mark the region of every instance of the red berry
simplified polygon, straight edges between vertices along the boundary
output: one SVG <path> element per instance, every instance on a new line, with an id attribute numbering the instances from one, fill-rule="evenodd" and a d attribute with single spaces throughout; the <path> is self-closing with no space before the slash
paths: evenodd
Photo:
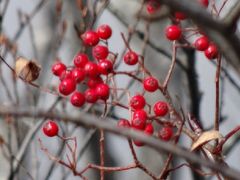
<path id="1" fill-rule="evenodd" d="M 59 128 L 58 127 L 57 123 L 53 122 L 55 121 L 50 120 L 46 122 L 45 122 L 42 128 L 44 134 L 49 137 L 53 137 L 57 135 L 58 135 Z"/>
<path id="2" fill-rule="evenodd" d="M 85 102 L 85 98 L 84 94 L 83 94 L 80 92 L 76 92 L 78 91 L 74 92 L 71 96 L 71 100 L 70 100 L 72 105 L 78 107 L 79 107 L 83 106 Z"/>
<path id="3" fill-rule="evenodd" d="M 202 36 L 197 39 L 196 40 L 194 44 L 195 48 L 200 51 L 204 51 L 205 50 L 208 48 L 209 44 L 208 38 L 206 36 Z"/>
<path id="4" fill-rule="evenodd" d="M 94 31 L 89 30 L 87 31 L 83 34 L 82 33 L 81 37 L 84 43 L 85 44 L 89 46 L 93 46 L 97 45 L 99 41 L 99 37 L 97 33 Z"/>
<path id="5" fill-rule="evenodd" d="M 109 52 L 108 47 L 102 45 L 98 45 L 94 47 L 92 51 L 93 56 L 97 59 L 98 59 L 98 60 L 107 58 Z"/>
<path id="6" fill-rule="evenodd" d="M 133 65 L 137 64 L 138 60 L 138 55 L 133 51 L 128 51 L 124 56 L 124 62 L 129 65 Z"/>
<path id="7" fill-rule="evenodd" d="M 95 77 L 99 75 L 98 68 L 97 64 L 94 63 L 89 61 L 88 64 L 87 62 L 84 68 L 84 70 L 87 76 L 88 75 L 90 77 Z"/>
<path id="8" fill-rule="evenodd" d="M 112 30 L 110 26 L 106 24 L 102 24 L 104 25 L 99 26 L 97 30 L 97 32 L 98 36 L 102 39 L 106 39 L 105 40 L 110 38 L 112 34 Z"/>
<path id="9" fill-rule="evenodd" d="M 159 129 L 158 136 L 159 138 L 165 141 L 169 141 L 172 137 L 173 135 L 173 131 L 171 127 L 163 127 L 160 131 Z"/>
<path id="10" fill-rule="evenodd" d="M 87 89 L 84 94 L 86 102 L 91 103 L 95 103 L 98 99 L 98 97 L 96 91 L 93 89 Z"/>
<path id="11" fill-rule="evenodd" d="M 137 95 L 133 96 L 130 100 L 130 106 L 134 109 L 143 109 L 146 103 L 145 98 L 141 95 Z"/>
<path id="12" fill-rule="evenodd" d="M 150 76 L 150 77 L 145 78 L 143 82 L 143 86 L 146 91 L 153 92 L 157 90 L 158 88 L 158 80 L 155 78 Z"/>
<path id="13" fill-rule="evenodd" d="M 172 40 L 176 40 L 180 39 L 182 32 L 181 28 L 179 26 L 175 25 L 172 25 L 168 26 L 165 30 L 165 34 L 168 39 L 172 41 Z"/>
<path id="14" fill-rule="evenodd" d="M 218 54 L 218 50 L 215 44 L 211 43 L 208 47 L 204 52 L 206 57 L 211 60 L 211 59 L 215 59 L 216 58 Z"/>
<path id="15" fill-rule="evenodd" d="M 74 79 L 68 78 L 66 79 L 64 79 L 60 82 L 59 87 L 59 92 L 64 95 L 66 96 L 72 93 L 76 88 L 76 83 Z"/>
<path id="16" fill-rule="evenodd" d="M 168 104 L 167 103 L 162 101 L 159 101 L 155 103 L 153 109 L 156 116 L 165 116 L 168 112 Z"/>
<path id="17" fill-rule="evenodd" d="M 66 70 L 66 66 L 62 63 L 58 61 L 57 63 L 56 61 L 56 63 L 52 65 L 52 73 L 57 76 L 59 76 Z"/>
<path id="18" fill-rule="evenodd" d="M 207 0 L 198 0 L 198 2 L 202 5 L 207 8 L 209 4 L 209 1 Z"/>
<path id="19" fill-rule="evenodd" d="M 77 68 L 74 68 L 72 71 L 72 75 L 76 82 L 79 83 L 83 81 L 85 77 L 85 71 L 81 69 Z"/>
<path id="20" fill-rule="evenodd" d="M 156 0 L 149 0 L 147 3 L 146 8 L 148 13 L 151 14 L 155 13 L 156 11 L 160 9 L 160 3 Z"/>
<path id="21" fill-rule="evenodd" d="M 83 53 L 78 53 L 74 58 L 74 65 L 79 68 L 84 68 L 84 67 L 89 60 L 87 55 Z"/>
<path id="22" fill-rule="evenodd" d="M 148 135 L 152 135 L 154 131 L 154 128 L 152 124 L 151 123 L 147 123 L 149 124 L 146 124 L 146 126 L 144 130 L 144 133 Z"/>
<path id="23" fill-rule="evenodd" d="M 117 127 L 123 127 L 127 128 L 131 127 L 130 122 L 128 120 L 124 119 L 121 119 L 119 120 L 117 125 L 119 126 Z"/>
<path id="24" fill-rule="evenodd" d="M 113 65 L 112 61 L 105 59 L 106 60 L 101 60 L 98 64 L 98 70 L 101 74 L 106 75 L 107 75 L 113 71 Z"/>
<path id="25" fill-rule="evenodd" d="M 147 119 L 147 113 L 143 110 L 136 110 L 133 114 L 133 116 L 131 120 L 132 127 L 139 130 L 143 130 L 145 127 Z"/>
<path id="26" fill-rule="evenodd" d="M 87 82 L 87 86 L 90 88 L 95 88 L 98 84 L 103 83 L 103 81 L 101 77 L 100 76 L 96 76 L 98 77 L 90 78 L 89 79 Z"/>
<path id="27" fill-rule="evenodd" d="M 96 87 L 96 93 L 99 99 L 106 100 L 109 98 L 110 90 L 108 85 L 107 84 L 101 83 L 102 84 L 98 84 Z"/>
<path id="28" fill-rule="evenodd" d="M 137 146 L 139 147 L 144 146 L 144 143 L 140 141 L 136 140 L 134 140 L 133 143 Z"/>
<path id="29" fill-rule="evenodd" d="M 64 80 L 65 79 L 73 79 L 73 75 L 71 70 L 66 70 L 62 72 L 60 77 L 60 81 Z"/>
<path id="30" fill-rule="evenodd" d="M 175 12 L 175 14 L 174 14 L 176 19 L 179 20 L 185 20 L 187 18 L 185 14 L 182 12 Z"/>

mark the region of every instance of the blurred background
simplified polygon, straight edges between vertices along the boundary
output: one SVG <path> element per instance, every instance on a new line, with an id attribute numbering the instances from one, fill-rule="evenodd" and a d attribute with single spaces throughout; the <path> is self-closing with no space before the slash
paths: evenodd
<path id="1" fill-rule="evenodd" d="M 1 44 L 1 54 L 13 68 L 17 57 L 21 56 L 35 60 L 43 67 L 36 83 L 55 90 L 59 81 L 51 72 L 51 67 L 57 58 L 61 59 L 66 65 L 72 65 L 74 57 L 82 46 L 75 27 L 80 25 L 83 20 L 79 12 L 76 0 L 62 1 L 61 14 L 56 11 L 57 0 L 0 0 L 2 17 L 1 21 L 1 38 L 7 38 L 8 46 Z M 52 154 L 64 158 L 65 150 L 62 141 L 55 138 L 46 138 L 41 131 L 41 124 L 44 119 L 34 118 L 8 118 L 0 117 L 0 135 L 8 145 L 8 149 L 0 148 L 0 180 L 13 179 L 25 180 L 30 178 L 29 173 L 35 179 L 43 180 L 48 179 L 63 179 L 71 180 L 78 179 L 66 168 L 54 163 L 39 148 L 38 137 Z M 99 11 L 93 29 L 102 24 L 109 24 L 112 28 L 113 34 L 109 41 L 109 48 L 112 52 L 119 53 L 117 61 L 121 63 L 121 55 L 124 51 L 125 46 L 120 33 L 128 34 L 130 28 L 137 27 L 130 40 L 131 48 L 145 57 L 146 67 L 157 77 L 162 81 L 168 70 L 172 59 L 165 54 L 171 55 L 171 43 L 164 38 L 164 28 L 171 23 L 170 18 L 164 18 L 147 23 L 144 19 L 137 20 L 137 14 L 141 6 L 141 2 L 136 0 L 110 0 L 106 7 L 102 8 L 104 1 L 89 0 L 84 3 L 90 8 L 96 7 Z M 179 50 L 177 56 L 187 73 L 178 64 L 175 70 L 170 84 L 169 91 L 176 103 L 181 105 L 186 113 L 191 112 L 202 122 L 204 129 L 210 129 L 213 124 L 215 109 L 215 65 L 202 54 L 189 50 Z M 14 78 L 12 73 L 6 65 L 1 62 L 0 79 L 0 99 L 1 105 L 5 105 L 47 110 L 52 107 L 58 97 L 28 85 L 20 80 Z M 221 81 L 221 114 L 222 122 L 219 130 L 224 135 L 239 124 L 240 90 L 240 76 L 224 59 L 223 66 L 228 74 L 222 72 Z M 82 150 L 85 142 L 90 141 L 79 158 L 78 169 L 82 169 L 90 162 L 99 163 L 99 133 L 64 121 L 60 123 L 62 133 L 66 136 L 76 136 L 78 143 L 78 151 Z M 126 139 L 117 136 L 106 132 L 106 165 L 111 166 L 123 166 L 133 162 Z M 140 161 L 145 164 L 155 173 L 160 173 L 163 161 L 168 155 L 159 153 L 146 146 L 139 148 L 135 148 Z M 106 179 L 122 180 L 135 179 L 147 180 L 151 178 L 137 168 L 124 172 L 107 173 Z M 96 105 L 89 110 L 88 106 L 79 109 L 72 106 L 67 99 L 63 99 L 54 106 L 53 111 L 77 114 L 81 111 L 102 111 L 101 105 Z M 237 136 L 226 145 L 226 162 L 238 169 L 240 161 Z M 129 86 L 130 78 L 123 76 L 118 76 L 116 80 L 118 87 L 128 89 L 132 95 L 143 91 L 135 81 Z M 196 175 L 192 174 L 188 168 L 184 167 L 171 174 L 168 179 L 202 179 Z M 113 106 L 111 115 L 115 118 L 130 118 L 127 110 Z M 152 104 L 163 97 L 158 92 L 146 96 L 148 104 Z M 222 17 L 234 6 L 237 0 L 229 0 L 221 13 Z M 90 169 L 85 175 L 90 179 L 99 179 L 99 172 Z M 182 146 L 189 147 L 191 142 L 183 135 L 179 141 Z M 149 43 L 143 47 L 144 34 L 149 26 Z M 130 67 L 124 64 L 120 63 L 117 70 L 132 70 L 136 67 Z M 184 161 L 175 157 L 172 166 L 176 166 Z M 8 160 L 4 154 L 10 152 L 14 155 Z M 147 16 L 146 10 L 142 9 L 141 17 Z M 88 24 L 92 21 L 90 14 L 86 19 Z M 183 25 L 188 26 L 192 21 L 188 20 Z M 124 97 L 120 100 L 125 103 L 128 97 Z M 220 0 L 215 5 L 223 4 Z M 158 13 L 165 13 L 164 9 Z M 194 85 L 198 89 L 191 89 Z M 198 97 L 197 102 L 193 97 Z"/>

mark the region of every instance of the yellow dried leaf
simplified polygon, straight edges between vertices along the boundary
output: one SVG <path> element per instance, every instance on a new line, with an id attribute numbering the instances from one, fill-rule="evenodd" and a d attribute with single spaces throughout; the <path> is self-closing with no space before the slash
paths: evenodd
<path id="1" fill-rule="evenodd" d="M 221 139 L 223 136 L 218 132 L 220 131 L 212 130 L 211 131 L 207 131 L 202 133 L 198 138 L 192 145 L 191 147 L 191 151 L 193 151 L 199 147 L 200 146 L 212 140 Z"/>
<path id="2" fill-rule="evenodd" d="M 35 62 L 34 61 L 30 61 L 22 57 L 18 57 L 20 58 L 17 58 L 15 66 L 15 71 L 17 76 L 28 82 L 31 82 L 37 79 L 39 75 L 39 73 L 41 69 L 39 65 Z"/>

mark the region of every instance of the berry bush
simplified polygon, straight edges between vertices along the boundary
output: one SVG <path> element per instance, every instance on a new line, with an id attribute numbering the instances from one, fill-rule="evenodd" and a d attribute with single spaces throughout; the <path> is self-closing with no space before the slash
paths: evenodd
<path id="1" fill-rule="evenodd" d="M 116 179 L 112 174 L 125 173 L 124 179 L 132 179 L 128 172 L 138 169 L 143 174 L 140 179 L 177 179 L 176 172 L 185 168 L 192 173 L 192 179 L 214 178 L 219 179 L 239 179 L 240 171 L 234 169 L 228 159 L 233 148 L 237 147 L 239 126 L 233 123 L 232 128 L 224 128 L 226 123 L 232 124 L 224 114 L 223 108 L 228 102 L 224 100 L 224 94 L 228 87 L 234 88 L 239 95 L 240 40 L 237 29 L 240 8 L 240 4 L 237 0 L 233 6 L 228 6 L 231 0 L 222 0 L 218 2 L 214 0 L 149 0 L 137 1 L 136 13 L 130 17 L 135 21 L 129 24 L 124 18 L 125 9 L 114 9 L 113 0 L 93 1 L 78 0 L 71 2 L 60 0 L 51 1 L 40 0 L 30 13 L 19 11 L 19 27 L 13 37 L 3 29 L 11 23 L 6 18 L 8 10 L 14 4 L 9 1 L 0 2 L 4 6 L 0 16 L 8 23 L 1 22 L 0 43 L 2 47 L 0 76 L 1 90 L 4 97 L 0 107 L 1 120 L 7 130 L 0 133 L 0 153 L 8 164 L 7 176 L 9 180 L 16 179 L 50 179 L 54 172 L 61 173 L 61 179 L 68 179 L 69 174 L 81 179 Z M 201 93 L 198 77 L 205 76 L 197 71 L 197 61 L 204 61 L 213 67 L 213 81 L 205 82 L 214 94 L 206 108 L 214 108 L 214 118 L 208 117 L 208 125 L 201 114 Z M 45 16 L 49 18 L 49 27 L 54 29 L 52 34 L 44 34 L 40 38 L 35 34 L 38 20 L 35 16 L 39 11 L 48 9 L 44 6 L 51 8 L 50 13 Z M 112 156 L 115 144 L 107 139 L 114 134 L 121 136 L 125 143 L 121 144 L 121 153 L 117 155 L 121 159 L 127 159 L 127 164 L 113 163 L 116 158 Z M 27 56 L 22 51 L 24 44 L 18 45 L 18 41 L 23 35 L 27 27 L 32 54 Z M 100 16 L 105 12 L 110 13 L 113 21 L 121 22 L 128 29 L 123 32 Z M 45 163 L 39 156 L 50 159 L 43 173 L 36 167 Z M 39 42 L 45 36 L 50 39 L 48 46 L 42 49 Z M 151 29 L 156 24 L 161 24 L 158 36 L 153 36 Z M 141 156 L 152 158 L 155 162 L 147 164 Z M 149 48 L 162 55 L 152 57 Z M 134 38 L 138 38 L 138 42 L 142 48 L 136 48 L 136 43 L 132 43 Z M 120 43 L 124 46 L 123 50 L 115 50 Z M 67 49 L 72 42 L 76 44 L 74 49 Z M 65 9 L 70 5 L 74 10 L 70 12 Z M 66 13 L 72 14 L 73 20 L 67 18 Z M 180 80 L 183 74 L 186 76 L 186 82 Z M 165 47 L 154 44 L 154 42 L 162 43 Z M 66 59 L 64 52 L 72 55 Z M 159 61 L 168 60 L 167 65 Z M 84 156 L 88 150 L 92 155 Z M 126 152 L 130 155 L 130 159 L 125 157 Z M 73 39 L 69 41 L 69 33 Z M 43 109 L 38 103 L 43 103 Z M 81 160 L 83 155 L 87 160 Z M 35 169 L 30 166 L 35 163 Z M 46 56 L 41 55 L 45 50 Z M 157 158 L 162 158 L 160 163 Z M 185 98 L 189 103 L 185 104 Z"/>

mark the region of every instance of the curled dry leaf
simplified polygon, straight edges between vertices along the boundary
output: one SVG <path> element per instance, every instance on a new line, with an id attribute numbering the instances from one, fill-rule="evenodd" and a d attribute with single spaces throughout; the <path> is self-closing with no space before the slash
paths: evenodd
<path id="1" fill-rule="evenodd" d="M 202 133 L 198 138 L 192 145 L 191 147 L 191 151 L 193 151 L 202 145 L 212 140 L 221 139 L 223 136 L 218 132 L 220 131 L 212 130 L 211 131 L 207 131 Z"/>
<path id="2" fill-rule="evenodd" d="M 30 61 L 22 57 L 18 57 L 16 61 L 15 68 L 16 75 L 22 79 L 28 82 L 31 82 L 37 79 L 39 75 L 41 68 L 36 62 L 32 61 Z"/>

